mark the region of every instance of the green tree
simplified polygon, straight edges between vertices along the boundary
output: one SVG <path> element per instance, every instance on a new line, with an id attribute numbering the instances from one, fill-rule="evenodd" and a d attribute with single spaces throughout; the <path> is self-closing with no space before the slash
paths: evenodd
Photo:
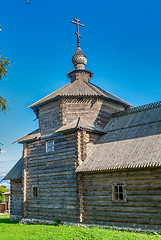
<path id="1" fill-rule="evenodd" d="M 9 61 L 5 55 L 4 57 L 0 55 L 0 83 L 2 79 L 2 78 L 7 76 L 8 70 L 7 71 L 7 66 L 10 66 L 10 59 Z M 2 97 L 1 95 L 0 97 L 0 112 L 2 111 L 6 113 L 6 111 L 8 108 L 8 101 L 7 99 Z M 1 145 L 2 145 L 0 142 L 0 153 L 1 151 Z"/>
<path id="2" fill-rule="evenodd" d="M 9 61 L 5 55 L 4 57 L 0 55 L 0 81 L 1 83 L 2 78 L 7 76 L 8 70 L 7 71 L 7 66 L 10 66 L 10 59 Z M 0 112 L 2 111 L 6 113 L 6 111 L 8 108 L 8 99 L 4 98 L 5 97 L 0 96 Z M 30 4 L 29 0 L 26 0 L 26 3 L 29 4 Z M 2 31 L 2 28 L 0 24 L 0 31 Z M 1 149 L 0 147 L 0 151 L 1 153 Z M 2 145 L 1 142 L 0 145 Z"/>
<path id="3" fill-rule="evenodd" d="M 2 78 L 6 76 L 7 76 L 8 70 L 7 71 L 7 66 L 10 66 L 10 60 L 7 60 L 7 58 L 5 55 L 4 57 L 0 55 L 0 81 L 1 83 Z M 4 98 L 1 95 L 0 98 L 0 111 L 2 111 L 6 112 L 6 111 L 8 108 L 8 99 Z M 28 0 L 25 1 L 27 2 L 25 3 L 30 4 L 30 1 Z M 2 31 L 2 28 L 0 24 L 0 31 Z M 1 148 L 0 150 L 1 152 Z"/>
<path id="4" fill-rule="evenodd" d="M 7 76 L 8 70 L 7 71 L 7 66 L 10 66 L 10 59 L 9 61 L 5 55 L 4 57 L 0 55 L 0 83 L 2 79 L 2 78 Z M 0 111 L 2 111 L 6 112 L 6 111 L 8 107 L 8 101 L 7 99 L 2 97 L 1 95 L 0 97 Z"/>
<path id="5" fill-rule="evenodd" d="M 2 78 L 6 76 L 7 76 L 8 70 L 7 71 L 7 66 L 10 66 L 10 59 L 9 61 L 5 55 L 4 57 L 0 55 L 0 83 L 2 79 Z M 1 111 L 6 112 L 6 111 L 8 108 L 8 99 L 4 98 L 1 95 L 0 98 L 0 113 Z M 25 3 L 30 4 L 30 1 L 28 0 L 25 1 L 27 2 Z M 0 26 L 0 31 L 2 31 L 1 24 Z M 0 150 L 1 152 L 1 148 Z"/>
<path id="6" fill-rule="evenodd" d="M 7 193 L 7 190 L 5 186 L 0 186 L 0 203 L 3 203 L 5 200 L 5 195 L 3 195 L 6 191 Z"/>

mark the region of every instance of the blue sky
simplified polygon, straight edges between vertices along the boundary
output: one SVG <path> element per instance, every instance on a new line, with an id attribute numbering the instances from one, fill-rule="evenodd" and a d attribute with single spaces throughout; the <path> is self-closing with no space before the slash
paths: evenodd
<path id="1" fill-rule="evenodd" d="M 91 70 L 95 76 L 92 80 L 93 83 L 101 87 L 136 106 L 161 100 L 161 0 L 134 0 L 136 1 L 123 0 L 107 1 L 109 0 L 97 1 L 83 0 L 79 2 L 77 1 L 30 0 L 31 4 L 27 5 L 25 0 L 6 0 L 1 2 L 0 22 L 3 30 L 0 34 L 0 44 L 1 54 L 7 56 L 11 61 L 12 66 L 9 70 L 7 78 L 4 78 L 0 84 L 0 95 L 10 100 L 9 105 L 10 109 L 6 115 L 0 112 L 0 140 L 3 144 L 3 150 L 0 156 L 0 179 L 9 170 L 22 155 L 22 145 L 11 143 L 37 128 L 38 123 L 34 120 L 35 116 L 30 109 L 24 109 L 29 105 L 65 85 L 70 81 L 65 75 L 73 69 L 71 59 L 76 50 L 76 45 L 75 26 L 69 22 L 77 16 L 86 27 L 80 29 L 81 38 L 81 48 L 88 58 L 86 69 Z"/>

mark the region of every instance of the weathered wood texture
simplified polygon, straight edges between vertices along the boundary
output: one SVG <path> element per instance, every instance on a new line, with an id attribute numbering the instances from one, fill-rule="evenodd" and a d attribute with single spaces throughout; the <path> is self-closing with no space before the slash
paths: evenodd
<path id="1" fill-rule="evenodd" d="M 28 145 L 26 142 L 23 146 L 23 165 L 22 176 L 23 192 L 23 199 L 22 197 L 23 205 L 23 217 L 26 217 L 27 215 L 27 210 L 26 212 L 27 208 L 26 195 L 27 183 L 26 178 L 27 180 L 27 172 L 28 160 L 27 162 L 28 158 L 27 159 L 28 155 Z"/>
<path id="2" fill-rule="evenodd" d="M 4 213 L 5 209 L 5 203 L 0 203 L 0 213 Z"/>
<path id="3" fill-rule="evenodd" d="M 47 135 L 52 133 L 60 127 L 62 126 L 62 116 L 61 101 L 56 101 L 49 103 L 40 107 L 39 108 L 38 116 L 39 120 L 39 128 L 41 135 Z"/>
<path id="4" fill-rule="evenodd" d="M 78 162 L 77 160 L 78 165 L 82 163 L 86 158 L 87 154 L 93 145 L 97 140 L 100 136 L 99 134 L 95 133 L 91 133 L 84 130 L 85 131 L 80 130 L 82 131 L 79 130 L 77 133 L 77 154 Z"/>
<path id="5" fill-rule="evenodd" d="M 22 180 L 11 180 L 10 182 L 11 194 L 10 211 L 10 219 L 13 220 L 17 219 L 21 219 L 23 214 L 22 203 L 23 196 L 22 187 L 23 187 L 22 184 Z"/>
<path id="6" fill-rule="evenodd" d="M 77 166 L 82 163 L 85 159 L 87 155 L 88 152 L 95 142 L 99 137 L 99 134 L 86 132 L 87 131 L 80 131 L 80 129 L 77 133 L 77 147 L 76 145 L 77 153 Z M 78 176 L 78 213 L 78 220 L 79 222 L 83 222 L 84 220 L 84 195 L 83 182 L 84 182 L 83 178 L 83 174 L 80 173 Z"/>
<path id="7" fill-rule="evenodd" d="M 39 120 L 39 127 L 41 135 L 47 135 L 52 133 L 59 128 L 71 122 L 79 117 L 85 118 L 89 123 L 97 125 L 104 127 L 110 119 L 112 113 L 117 112 L 118 112 L 125 109 L 120 105 L 110 102 L 106 100 L 98 99 L 95 97 L 88 97 L 84 98 L 71 98 L 59 100 L 49 103 L 40 107 L 39 108 L 39 114 L 38 112 Z"/>
<path id="8" fill-rule="evenodd" d="M 85 223 L 101 224 L 104 225 L 120 227 L 128 227 L 148 229 L 161 230 L 161 168 L 151 168 L 151 169 L 119 171 L 96 173 L 83 173 L 84 184 L 83 189 L 84 197 L 84 201 L 82 204 L 84 207 L 84 214 L 83 218 Z M 125 183 L 126 187 L 126 202 L 112 202 L 112 187 L 113 183 Z"/>
<path id="9" fill-rule="evenodd" d="M 78 165 L 78 152 L 82 152 L 81 153 L 79 161 L 83 161 L 87 150 L 86 147 L 86 143 L 90 144 L 90 142 L 93 143 L 97 138 L 96 134 L 91 134 L 84 131 L 79 131 L 79 133 L 76 132 L 63 135 L 64 134 L 56 134 L 53 136 L 54 142 L 54 152 L 50 153 L 46 153 L 46 142 L 47 138 L 38 140 L 31 143 L 25 144 L 24 155 L 24 173 L 23 177 L 24 187 L 24 217 L 46 219 L 54 220 L 54 219 L 58 218 L 65 221 L 70 221 L 75 222 L 79 221 L 81 211 L 79 206 L 80 204 L 79 200 L 81 196 L 80 193 L 78 174 L 75 171 Z M 32 187 L 37 185 L 38 189 L 38 193 L 39 197 L 35 199 L 32 195 Z"/>
<path id="10" fill-rule="evenodd" d="M 48 219 L 53 220 L 58 218 L 65 221 L 77 221 L 78 217 L 77 175 L 75 172 L 77 159 L 76 156 L 76 133 L 66 135 L 54 135 L 54 152 L 50 153 L 46 153 L 46 142 L 44 139 L 28 144 L 28 153 L 26 165 L 27 172 L 26 175 L 26 217 Z M 39 197 L 35 199 L 32 195 L 32 188 L 35 184 L 38 188 L 38 193 Z"/>
<path id="11" fill-rule="evenodd" d="M 83 172 L 100 171 L 114 169 L 128 169 L 135 168 L 161 166 L 161 105 L 156 105 L 158 106 L 150 109 L 144 109 L 140 110 L 127 113 L 120 113 L 120 116 L 111 119 L 105 128 L 107 133 L 100 138 L 98 142 L 94 146 L 91 151 L 88 155 L 85 161 L 76 171 Z"/>
<path id="12" fill-rule="evenodd" d="M 62 102 L 62 115 L 63 125 L 67 124 L 80 117 L 84 118 L 89 123 L 97 125 L 104 127 L 107 123 L 111 117 L 111 114 L 125 109 L 121 106 L 120 105 L 109 102 L 107 100 L 103 100 L 95 97 L 85 97 L 87 98 L 69 99 L 64 99 Z"/>

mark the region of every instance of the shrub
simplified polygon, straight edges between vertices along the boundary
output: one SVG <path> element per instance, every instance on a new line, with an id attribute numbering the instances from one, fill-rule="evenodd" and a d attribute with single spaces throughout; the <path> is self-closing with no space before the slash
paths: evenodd
<path id="1" fill-rule="evenodd" d="M 0 203 L 6 202 L 5 201 L 5 195 L 2 194 L 8 191 L 7 190 L 5 186 L 0 186 Z"/>

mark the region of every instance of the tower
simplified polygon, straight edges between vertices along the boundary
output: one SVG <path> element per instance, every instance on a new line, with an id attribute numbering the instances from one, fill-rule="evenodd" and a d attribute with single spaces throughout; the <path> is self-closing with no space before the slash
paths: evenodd
<path id="1" fill-rule="evenodd" d="M 131 105 L 110 93 L 91 83 L 91 79 L 94 75 L 91 71 L 86 70 L 87 58 L 80 47 L 80 41 L 79 26 L 81 25 L 78 18 L 76 18 L 77 30 L 77 49 L 72 59 L 73 64 L 75 69 L 68 73 L 67 75 L 70 80 L 70 83 L 33 104 L 29 106 L 37 116 L 39 125 L 38 129 L 17 141 L 23 144 L 23 157 L 19 163 L 21 174 L 23 191 L 22 192 L 22 210 L 19 211 L 19 217 L 45 219 L 53 220 L 58 218 L 64 221 L 77 222 L 83 222 L 82 179 L 81 174 L 76 173 L 76 169 L 86 158 L 88 152 L 96 140 L 105 133 L 104 128 L 107 123 L 111 118 L 113 113 L 123 111 L 131 106 Z M 12 204 L 11 219 L 16 211 L 16 203 L 13 202 L 11 196 L 11 206 Z M 13 181 L 11 187 L 15 190 L 17 182 Z M 19 186 L 21 180 L 19 178 Z"/>

